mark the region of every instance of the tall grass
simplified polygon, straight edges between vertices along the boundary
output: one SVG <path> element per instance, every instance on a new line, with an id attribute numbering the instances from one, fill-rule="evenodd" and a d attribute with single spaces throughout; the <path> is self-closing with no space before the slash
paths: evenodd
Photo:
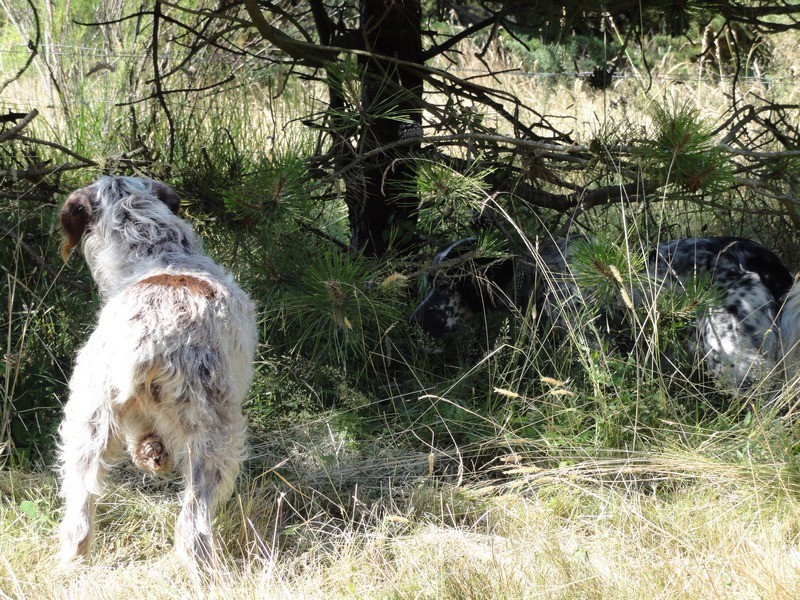
<path id="1" fill-rule="evenodd" d="M 184 213 L 202 234 L 208 252 L 235 270 L 260 307 L 262 337 L 254 388 L 247 405 L 252 427 L 252 452 L 235 495 L 215 521 L 228 563 L 216 577 L 198 581 L 177 564 L 171 547 L 180 481 L 158 481 L 118 469 L 101 503 L 96 549 L 88 564 L 61 571 L 52 558 L 59 515 L 49 449 L 74 350 L 91 327 L 92 296 L 85 270 L 76 258 L 63 270 L 55 258 L 54 199 L 44 209 L 8 201 L 2 205 L 3 355 L 0 443 L 8 443 L 10 427 L 31 427 L 28 438 L 16 432 L 18 461 L 0 471 L 0 595 L 16 598 L 152 596 L 158 598 L 319 597 L 792 598 L 800 586 L 800 529 L 797 425 L 783 416 L 796 405 L 796 390 L 787 385 L 770 411 L 751 412 L 698 376 L 678 355 L 664 358 L 696 311 L 715 299 L 702 280 L 685 296 L 664 295 L 642 272 L 643 257 L 653 241 L 697 233 L 736 234 L 763 240 L 794 266 L 795 232 L 763 204 L 764 214 L 749 213 L 751 197 L 718 197 L 708 206 L 694 198 L 665 198 L 584 213 L 571 228 L 588 225 L 598 241 L 579 250 L 577 283 L 594 290 L 595 303 L 629 306 L 625 322 L 637 335 L 630 353 L 614 351 L 597 328 L 592 304 L 565 304 L 555 325 L 534 311 L 474 321 L 460 337 L 429 339 L 405 323 L 437 243 L 473 234 L 475 215 L 491 207 L 503 233 L 479 235 L 482 256 L 532 255 L 534 243 L 567 226 L 560 215 L 516 209 L 513 202 L 487 194 L 487 170 L 458 174 L 421 162 L 416 183 L 423 199 L 420 230 L 430 237 L 428 252 L 410 260 L 346 261 L 339 245 L 347 236 L 346 211 L 335 187 L 312 182 L 304 159 L 315 151 L 315 141 L 295 118 L 315 112 L 318 88 L 289 86 L 280 98 L 274 94 L 284 73 L 241 70 L 232 84 L 210 93 L 168 97 L 175 126 L 174 162 L 168 161 L 170 135 L 155 101 L 114 106 L 149 94 L 142 39 L 117 25 L 94 30 L 72 28 L 58 11 L 45 15 L 54 42 L 100 48 L 99 55 L 62 54 L 51 48 L 8 93 L 30 101 L 47 98 L 36 132 L 96 160 L 99 166 L 58 180 L 59 194 L 102 171 L 144 173 L 166 178 L 185 194 Z M 682 141 L 690 152 L 714 142 L 703 125 L 720 118 L 726 90 L 680 53 L 665 51 L 658 75 L 691 74 L 678 86 L 656 77 L 650 94 L 642 81 L 628 79 L 601 95 L 574 81 L 508 75 L 503 82 L 543 112 L 572 123 L 578 142 L 607 148 L 626 135 L 664 133 L 676 119 L 682 124 L 642 156 L 643 164 L 668 162 Z M 83 21 L 122 15 L 125 4 L 74 5 Z M 504 67 L 509 48 L 489 48 L 482 60 Z M 776 79 L 793 69 L 792 55 L 775 53 Z M 706 171 L 694 173 L 698 189 L 715 188 L 726 177 L 705 179 Z M 557 60 L 560 54 L 537 47 L 525 61 Z M 777 80 L 771 92 L 791 100 L 797 90 Z M 477 69 L 479 62 L 467 48 L 459 68 Z M 142 67 L 135 78 L 123 67 L 129 59 Z M 598 175 L 570 174 L 578 184 Z"/>

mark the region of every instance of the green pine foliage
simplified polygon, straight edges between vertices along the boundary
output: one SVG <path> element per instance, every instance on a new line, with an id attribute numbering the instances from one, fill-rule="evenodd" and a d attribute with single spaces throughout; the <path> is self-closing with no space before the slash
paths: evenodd
<path id="1" fill-rule="evenodd" d="M 645 174 L 676 193 L 686 193 L 694 195 L 723 193 L 731 186 L 733 169 L 728 156 L 717 144 L 712 128 L 701 118 L 698 110 L 690 101 L 680 102 L 653 103 L 650 112 L 652 124 L 646 138 L 640 141 L 633 152 L 641 159 Z"/>

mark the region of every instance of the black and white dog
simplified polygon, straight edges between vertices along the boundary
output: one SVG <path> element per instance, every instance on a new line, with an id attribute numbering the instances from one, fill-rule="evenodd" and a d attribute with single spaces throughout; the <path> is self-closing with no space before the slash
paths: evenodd
<path id="1" fill-rule="evenodd" d="M 643 274 L 653 283 L 648 287 L 654 295 L 665 289 L 679 292 L 691 278 L 707 277 L 721 295 L 719 303 L 699 316 L 688 344 L 720 386 L 736 394 L 745 393 L 752 384 L 780 367 L 783 361 L 794 364 L 800 361 L 793 350 L 800 338 L 798 315 L 800 308 L 800 291 L 792 285 L 792 276 L 776 255 L 758 243 L 740 238 L 716 237 L 675 240 L 656 245 L 647 260 Z M 435 255 L 428 283 L 430 289 L 410 318 L 425 331 L 436 336 L 455 331 L 467 318 L 490 310 L 525 311 L 532 305 L 556 327 L 566 327 L 565 319 L 577 314 L 581 304 L 591 301 L 591 291 L 580 289 L 573 274 L 575 248 L 587 240 L 578 236 L 555 240 L 535 250 L 532 260 L 473 258 L 477 240 L 468 238 L 455 242 Z M 609 333 L 613 338 L 622 307 L 607 306 L 598 311 Z"/>

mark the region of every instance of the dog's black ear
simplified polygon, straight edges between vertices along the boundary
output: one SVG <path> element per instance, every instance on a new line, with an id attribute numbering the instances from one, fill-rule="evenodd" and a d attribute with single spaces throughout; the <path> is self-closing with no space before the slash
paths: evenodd
<path id="1" fill-rule="evenodd" d="M 458 258 L 470 252 L 474 252 L 478 248 L 477 239 L 473 237 L 469 237 L 457 241 L 437 252 L 432 261 L 433 266 L 438 266 L 446 261 Z"/>
<path id="2" fill-rule="evenodd" d="M 177 215 L 179 211 L 181 201 L 179 196 L 175 190 L 169 186 L 163 183 L 154 180 L 151 185 L 152 191 L 170 210 L 172 213 Z"/>
<path id="3" fill-rule="evenodd" d="M 59 214 L 59 219 L 64 235 L 64 240 L 61 247 L 61 256 L 66 261 L 74 247 L 79 244 L 92 218 L 92 203 L 94 191 L 90 186 L 78 190 L 69 195 Z"/>

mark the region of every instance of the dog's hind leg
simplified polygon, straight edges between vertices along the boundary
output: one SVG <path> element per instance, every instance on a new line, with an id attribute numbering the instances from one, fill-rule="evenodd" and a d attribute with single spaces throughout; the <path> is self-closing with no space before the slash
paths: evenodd
<path id="1" fill-rule="evenodd" d="M 190 439 L 187 453 L 182 460 L 186 487 L 182 500 L 182 508 L 177 519 L 175 539 L 178 553 L 189 564 L 209 565 L 215 561 L 214 546 L 211 527 L 211 521 L 220 503 L 228 499 L 233 492 L 235 480 L 241 464 L 245 445 L 245 420 L 239 413 L 234 423 L 216 424 L 213 432 L 196 432 Z"/>
<path id="2" fill-rule="evenodd" d="M 110 461 L 117 452 L 117 442 L 112 436 L 112 418 L 106 406 L 98 408 L 83 418 L 79 411 L 70 411 L 69 402 L 66 409 L 66 417 L 59 429 L 61 439 L 60 450 L 60 461 L 61 483 L 59 493 L 64 499 L 64 511 L 60 531 L 61 546 L 60 559 L 64 564 L 88 554 L 94 530 L 94 515 L 96 498 L 100 494 Z M 71 399 L 70 403 L 79 402 L 84 399 Z"/>

